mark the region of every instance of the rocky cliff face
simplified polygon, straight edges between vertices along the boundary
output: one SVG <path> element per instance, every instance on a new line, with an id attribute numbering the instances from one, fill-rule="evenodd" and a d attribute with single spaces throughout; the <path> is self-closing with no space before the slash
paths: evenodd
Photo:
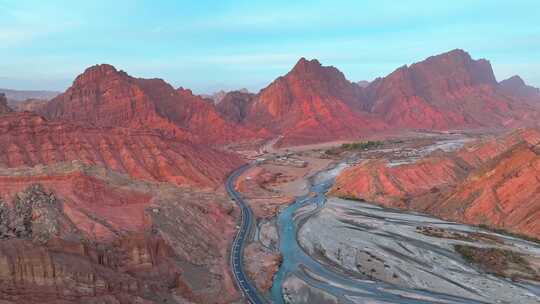
<path id="1" fill-rule="evenodd" d="M 71 87 L 64 93 L 53 99 L 39 112 L 49 119 L 62 119 L 76 121 L 104 127 L 121 126 L 138 129 L 152 129 L 157 130 L 166 135 L 181 139 L 187 139 L 208 144 L 224 143 L 234 139 L 239 140 L 250 137 L 251 133 L 247 130 L 238 128 L 227 122 L 218 115 L 213 105 L 194 95 L 189 90 L 175 89 L 161 79 L 146 79 L 134 78 L 110 65 L 99 65 L 88 68 L 83 74 L 78 76 Z"/>
<path id="2" fill-rule="evenodd" d="M 169 182 L 179 185 L 196 185 L 202 187 L 214 187 L 219 185 L 228 173 L 242 162 L 239 158 L 231 154 L 206 147 L 168 139 L 157 132 L 133 130 L 125 128 L 101 128 L 77 125 L 71 123 L 55 121 L 48 121 L 41 117 L 30 113 L 15 113 L 3 117 L 0 123 L 0 165 L 12 168 L 24 166 L 32 166 L 62 162 L 81 161 L 88 164 L 98 164 L 119 172 L 126 173 L 133 177 L 148 180 Z"/>
<path id="3" fill-rule="evenodd" d="M 0 302 L 17 303 L 232 303 L 238 296 L 228 272 L 227 249 L 234 231 L 233 210 L 223 191 L 216 191 L 230 171 L 244 163 L 238 156 L 211 148 L 211 144 L 228 142 L 237 136 L 250 137 L 218 116 L 213 106 L 183 89 L 175 89 L 159 79 L 135 79 L 109 65 L 94 66 L 77 78 L 70 89 L 40 109 L 50 119 L 28 112 L 2 114 L 0 121 L 0 250 Z"/>
<path id="4" fill-rule="evenodd" d="M 431 155 L 415 163 L 397 166 L 387 166 L 386 162 L 376 161 L 365 162 L 345 170 L 337 179 L 332 192 L 340 196 L 352 196 L 389 206 L 409 209 L 425 212 L 449 219 L 474 224 L 484 224 L 540 238 L 540 228 L 537 224 L 540 219 L 539 193 L 540 185 L 539 181 L 540 151 L 538 147 L 540 140 L 540 131 L 533 129 L 523 129 L 503 137 L 486 140 L 473 144 L 453 153 Z"/>
<path id="5" fill-rule="evenodd" d="M 257 94 L 234 92 L 227 94 L 217 106 L 183 88 L 176 89 L 160 79 L 137 79 L 107 64 L 91 67 L 78 77 L 67 91 L 36 110 L 48 118 L 29 113 L 12 113 L 0 94 L 0 257 L 0 300 L 15 303 L 232 303 L 237 295 L 228 272 L 227 250 L 234 230 L 233 209 L 222 192 L 203 189 L 217 189 L 230 171 L 243 163 L 239 157 L 208 147 L 257 138 L 279 139 L 278 145 L 294 145 L 353 138 L 387 129 L 449 129 L 471 127 L 505 127 L 538 122 L 538 112 L 525 97 L 523 84 L 517 79 L 496 83 L 491 67 L 486 60 L 473 60 L 466 52 L 455 50 L 397 70 L 386 77 L 361 85 L 349 82 L 336 68 L 322 66 L 318 61 L 301 59 L 292 70 Z M 475 144 L 452 154 L 434 154 L 414 164 L 391 167 L 382 162 L 367 162 L 353 167 L 339 176 L 333 192 L 339 195 L 352 195 L 390 206 L 413 209 L 471 223 L 483 223 L 535 236 L 539 235 L 538 179 L 540 131 L 528 130 Z M 274 269 L 274 263 L 264 269 Z"/>
<path id="6" fill-rule="evenodd" d="M 4 114 L 0 120 L 0 280 L 0 299 L 9 303 L 229 303 L 238 297 L 228 273 L 227 249 L 234 230 L 231 205 L 223 193 L 215 190 L 230 171 L 243 163 L 238 157 L 229 153 L 169 137 L 156 130 L 90 126 L 90 123 L 77 124 L 64 121 L 49 121 L 38 115 L 26 112 Z"/>
<path id="7" fill-rule="evenodd" d="M 54 196 L 46 193 L 40 185 L 33 185 L 16 196 L 11 209 L 5 204 L 0 205 L 0 239 L 10 239 L 14 238 L 25 239 L 32 239 L 37 242 L 44 242 L 49 241 L 50 237 L 55 236 L 62 230 L 69 231 L 71 223 L 62 219 L 59 208 L 60 204 Z"/>
<path id="8" fill-rule="evenodd" d="M 536 125 L 540 117 L 540 113 L 534 102 L 536 93 L 515 79 L 497 83 L 489 62 L 483 59 L 475 60 L 463 50 L 454 50 L 399 69 L 387 76 L 370 82 L 352 83 L 336 68 L 323 66 L 316 60 L 300 59 L 290 72 L 274 81 L 256 95 L 243 92 L 230 92 L 216 105 L 186 89 L 175 89 L 161 79 L 137 79 L 109 65 L 99 65 L 91 67 L 78 77 L 67 91 L 37 111 L 51 119 L 59 118 L 101 126 L 122 126 L 137 129 L 154 129 L 167 136 L 201 143 L 218 145 L 260 138 L 267 139 L 281 137 L 277 145 L 294 145 L 342 139 L 351 139 L 382 130 L 422 129 L 437 130 L 489 127 L 510 127 Z"/>
<path id="9" fill-rule="evenodd" d="M 243 121 L 248 125 L 266 129 L 272 134 L 284 136 L 278 144 L 285 145 L 301 144 L 333 140 L 348 137 L 356 137 L 377 130 L 385 129 L 385 124 L 373 118 L 368 114 L 361 111 L 357 100 L 361 94 L 360 87 L 347 81 L 342 73 L 333 67 L 324 67 L 316 60 L 307 60 L 302 58 L 288 74 L 277 79 L 253 98 L 243 111 L 247 113 Z"/>
<path id="10" fill-rule="evenodd" d="M 264 130 L 263 134 L 273 137 L 282 136 L 280 145 L 291 145 L 353 138 L 384 129 L 402 130 L 411 129 L 446 130 L 450 129 L 492 127 L 510 127 L 536 125 L 540 115 L 539 111 L 523 98 L 523 87 L 511 89 L 509 83 L 497 83 L 489 62 L 483 59 L 475 60 L 463 50 L 454 50 L 408 66 L 403 66 L 384 78 L 378 78 L 372 82 L 350 83 L 337 68 L 323 66 L 316 60 L 300 59 L 290 72 L 274 81 L 256 95 L 229 94 L 218 107 L 219 112 L 228 121 L 246 126 L 253 130 Z"/>
<path id="11" fill-rule="evenodd" d="M 0 170 L 1 198 L 3 202 L 0 206 L 0 283 L 0 299 L 12 303 L 230 303 L 236 295 L 228 274 L 226 249 L 233 232 L 233 218 L 229 215 L 231 206 L 223 194 L 177 187 L 170 184 L 157 184 L 138 181 L 104 168 L 77 164 L 57 164 L 49 166 Z"/>
<path id="12" fill-rule="evenodd" d="M 531 113 L 535 112 L 526 104 L 514 100 L 498 92 L 495 78 L 490 63 L 483 59 L 473 60 L 468 53 L 461 50 L 455 50 L 450 52 L 431 57 L 421 62 L 408 66 L 401 67 L 389 75 L 373 82 L 366 89 L 367 101 L 369 111 L 377 114 L 394 127 L 433 129 L 445 129 L 486 126 L 509 126 L 528 122 L 533 123 L 535 119 Z"/>

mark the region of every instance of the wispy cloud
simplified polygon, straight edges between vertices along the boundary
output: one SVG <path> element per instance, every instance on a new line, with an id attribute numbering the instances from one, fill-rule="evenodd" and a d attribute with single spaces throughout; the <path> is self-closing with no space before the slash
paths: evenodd
<path id="1" fill-rule="evenodd" d="M 299 55 L 291 53 L 289 54 L 279 53 L 240 53 L 236 54 L 230 54 L 201 57 L 197 59 L 193 58 L 196 61 L 203 61 L 209 64 L 227 65 L 231 65 L 247 67 L 251 67 L 255 66 L 260 67 L 260 65 L 266 65 L 274 67 L 278 66 L 279 67 L 290 65 L 291 62 L 299 59 Z"/>
<path id="2" fill-rule="evenodd" d="M 19 79 L 70 79 L 89 65 L 104 62 L 114 64 L 137 76 L 150 77 L 162 77 L 185 86 L 207 87 L 213 83 L 237 87 L 268 82 L 289 70 L 299 57 L 317 58 L 324 64 L 333 65 L 342 70 L 350 80 L 368 79 L 387 74 L 400 65 L 424 59 L 425 57 L 459 47 L 468 50 L 474 58 L 484 57 L 490 59 L 498 76 L 509 73 L 521 74 L 540 87 L 540 76 L 530 66 L 537 67 L 540 60 L 540 23 L 536 22 L 540 4 L 538 0 L 505 1 L 501 0 L 409 1 L 379 0 L 373 1 L 343 0 L 338 3 L 329 0 L 311 1 L 307 0 L 289 1 L 285 0 L 263 1 L 232 0 L 222 1 L 202 0 L 198 1 L 176 0 L 151 1 L 107 0 L 81 1 L 56 0 L 0 0 L 0 74 Z"/>
<path id="3" fill-rule="evenodd" d="M 28 44 L 38 38 L 66 32 L 72 30 L 80 24 L 80 20 L 68 12 L 60 9 L 42 4 L 30 5 L 15 5 L 11 2 L 3 1 L 0 4 L 0 38 L 2 41 L 0 48 L 4 48 L 18 46 L 24 44 Z"/>

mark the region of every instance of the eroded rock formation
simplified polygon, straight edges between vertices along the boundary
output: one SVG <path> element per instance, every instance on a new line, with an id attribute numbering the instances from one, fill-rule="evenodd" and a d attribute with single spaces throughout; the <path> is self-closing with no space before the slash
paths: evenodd
<path id="1" fill-rule="evenodd" d="M 217 108 L 229 122 L 246 126 L 251 129 L 265 131 L 260 133 L 267 137 L 283 136 L 277 145 L 294 145 L 360 137 L 380 130 L 414 130 L 418 129 L 435 130 L 444 130 L 468 128 L 536 126 L 540 115 L 538 110 L 531 101 L 535 89 L 510 81 L 497 83 L 490 62 L 483 59 L 475 60 L 466 52 L 458 49 L 432 57 L 417 63 L 399 68 L 387 76 L 370 82 L 352 83 L 336 68 L 323 66 L 316 60 L 300 59 L 290 72 L 274 81 L 256 95 L 229 93 Z"/>
<path id="2" fill-rule="evenodd" d="M 132 130 L 127 128 L 93 127 L 58 121 L 48 121 L 37 115 L 29 113 L 15 113 L 1 117 L 0 124 L 0 165 L 8 167 L 33 166 L 43 164 L 52 164 L 60 162 L 69 162 L 78 160 L 88 164 L 99 164 L 120 172 L 126 173 L 133 177 L 149 180 L 171 182 L 177 184 L 196 185 L 204 187 L 214 187 L 219 185 L 228 173 L 242 162 L 237 156 L 222 151 L 218 151 L 208 147 L 166 138 L 159 133 L 151 130 Z"/>
<path id="3" fill-rule="evenodd" d="M 231 206 L 223 194 L 177 187 L 170 184 L 157 184 L 138 181 L 103 168 L 83 165 L 58 164 L 36 168 L 2 169 L 0 173 L 3 203 L 0 208 L 0 283 L 0 299 L 16 303 L 228 303 L 236 296 L 227 271 L 226 249 L 233 232 L 233 220 L 229 214 Z"/>
<path id="4" fill-rule="evenodd" d="M 418 129 L 449 129 L 494 126 L 509 126 L 535 122 L 537 113 L 526 104 L 499 93 L 498 86 L 490 64 L 486 59 L 473 60 L 470 55 L 462 50 L 454 50 L 447 53 L 431 57 L 421 62 L 399 68 L 386 77 L 375 80 L 365 89 L 367 97 L 365 101 L 368 105 L 368 111 L 377 114 L 394 127 Z"/>
<path id="5" fill-rule="evenodd" d="M 332 190 L 333 195 L 358 198 L 388 206 L 415 210 L 454 220 L 472 224 L 484 224 L 540 238 L 540 191 L 540 149 L 540 131 L 533 129 L 522 129 L 502 137 L 483 140 L 452 153 L 437 152 L 414 163 L 389 167 L 385 161 L 367 161 L 349 168 L 339 175 Z"/>
<path id="6" fill-rule="evenodd" d="M 63 119 L 86 123 L 102 127 L 122 126 L 137 129 L 150 129 L 157 130 L 166 135 L 181 139 L 187 139 L 208 144 L 215 144 L 248 138 L 252 135 L 249 130 L 234 126 L 220 117 L 212 104 L 208 103 L 202 98 L 183 88 L 175 89 L 161 79 L 150 79 L 134 78 L 110 65 L 103 64 L 88 68 L 83 74 L 79 75 L 67 91 L 50 101 L 39 113 L 50 119 Z"/>
<path id="7" fill-rule="evenodd" d="M 336 68 L 323 66 L 316 60 L 307 60 L 303 57 L 287 75 L 278 78 L 255 96 L 231 94 L 224 99 L 220 105 L 221 114 L 233 121 L 239 122 L 266 135 L 273 136 L 282 135 L 278 145 L 288 145 L 303 144 L 354 137 L 385 128 L 385 124 L 372 117 L 367 113 L 360 111 L 360 105 L 357 101 L 362 93 L 359 87 L 345 79 L 344 75 Z"/>

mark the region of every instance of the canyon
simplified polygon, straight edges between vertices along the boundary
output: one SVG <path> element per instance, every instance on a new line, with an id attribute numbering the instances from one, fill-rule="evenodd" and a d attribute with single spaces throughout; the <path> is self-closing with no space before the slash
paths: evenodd
<path id="1" fill-rule="evenodd" d="M 540 147 L 540 92 L 517 76 L 498 82 L 487 59 L 476 60 L 463 50 L 453 50 L 395 70 L 385 77 L 359 82 L 350 81 L 335 67 L 322 65 L 318 60 L 302 58 L 287 72 L 256 93 L 241 90 L 200 97 L 184 87 L 176 88 L 159 78 L 136 78 L 108 64 L 93 65 L 81 73 L 64 93 L 13 103 L 0 93 L 0 302 L 13 303 L 238 303 L 242 300 L 229 265 L 230 245 L 244 216 L 224 190 L 224 181 L 235 169 L 247 163 L 254 165 L 233 184 L 254 214 L 255 224 L 243 252 L 245 272 L 261 294 L 302 303 L 302 293 L 314 302 L 323 298 L 337 303 L 340 294 L 316 291 L 317 273 L 329 277 L 362 273 L 333 249 L 348 251 L 340 223 L 350 223 L 358 232 L 363 226 L 353 221 L 366 221 L 378 227 L 383 224 L 359 215 L 373 210 L 358 201 L 427 214 L 450 221 L 472 224 L 526 238 L 540 238 Z M 479 295 L 440 281 L 433 291 L 442 293 L 444 285 L 459 294 L 479 301 L 493 299 L 484 291 Z M 455 135 L 466 136 L 457 141 L 463 148 L 447 150 L 437 140 Z M 407 285 L 406 280 L 386 276 L 380 280 L 412 288 L 424 288 L 420 279 Z M 513 243 L 525 255 L 536 258 L 535 246 L 525 249 Z M 419 231 L 412 232 L 404 228 L 403 235 L 424 238 Z M 395 159 L 389 156 L 396 152 L 415 156 Z M 449 263 L 462 263 L 451 250 Z M 390 208 L 379 212 L 392 219 Z M 381 233 L 389 235 L 395 231 L 381 229 Z M 504 285 L 510 298 L 512 286 Z M 395 300 L 394 295 L 385 294 L 386 300 Z M 341 244 L 331 242 L 332 233 Z"/>

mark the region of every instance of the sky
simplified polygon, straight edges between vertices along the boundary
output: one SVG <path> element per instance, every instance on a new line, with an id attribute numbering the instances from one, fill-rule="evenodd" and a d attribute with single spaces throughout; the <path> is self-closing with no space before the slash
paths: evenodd
<path id="1" fill-rule="evenodd" d="M 322 64 L 338 67 L 350 81 L 369 80 L 386 75 L 400 66 L 422 60 L 429 56 L 460 48 L 469 52 L 473 58 L 485 58 L 491 61 L 498 81 L 518 73 L 529 84 L 540 87 L 540 0 L 480 0 L 426 1 L 358 0 L 309 1 L 301 0 L 243 1 L 239 0 L 193 1 L 172 0 L 150 1 L 101 0 L 85 1 L 0 0 L 0 87 L 15 89 L 63 90 L 70 86 L 74 78 L 87 67 L 100 63 L 109 63 L 137 77 L 162 78 L 174 85 L 192 89 L 197 93 L 208 93 L 222 89 L 246 88 L 256 91 L 290 70 L 300 57 L 317 58 Z"/>

